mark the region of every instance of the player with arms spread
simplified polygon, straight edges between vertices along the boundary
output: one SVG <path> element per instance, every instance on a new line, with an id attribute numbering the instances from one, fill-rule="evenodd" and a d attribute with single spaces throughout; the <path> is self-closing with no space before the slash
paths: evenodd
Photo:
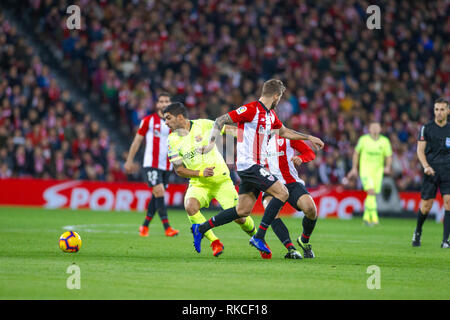
<path id="1" fill-rule="evenodd" d="M 173 132 L 169 136 L 168 142 L 169 150 L 169 160 L 174 166 L 176 173 L 180 176 L 190 179 L 184 202 L 185 209 L 192 224 L 197 224 L 207 221 L 199 209 L 208 207 L 211 200 L 216 199 L 224 210 L 236 206 L 238 198 L 237 192 L 231 179 L 229 169 L 216 146 L 207 154 L 202 154 L 198 149 L 208 144 L 208 136 L 215 122 L 207 119 L 189 120 L 186 109 L 182 103 L 174 103 L 164 108 L 164 116 L 166 123 Z M 256 233 L 254 222 L 251 217 L 237 217 L 235 220 L 250 237 Z M 211 230 L 204 235 L 210 240 L 214 256 L 217 257 L 223 252 L 224 246 Z"/>
<path id="2" fill-rule="evenodd" d="M 448 116 L 450 113 L 449 102 L 440 97 L 434 104 L 434 111 L 435 119 L 422 127 L 419 134 L 417 150 L 417 156 L 424 169 L 425 176 L 424 177 L 421 190 L 421 202 L 418 214 L 417 223 L 412 242 L 412 246 L 417 247 L 421 245 L 422 226 L 430 211 L 439 188 L 444 201 L 445 215 L 444 213 L 443 240 L 441 244 L 441 248 L 450 248 L 449 240 L 450 230 L 450 125 L 448 122 Z"/>
<path id="3" fill-rule="evenodd" d="M 274 134 L 269 142 L 267 163 L 270 171 L 275 177 L 285 185 L 289 192 L 289 196 L 287 202 L 298 211 L 302 211 L 305 215 L 302 221 L 303 230 L 301 236 L 297 237 L 297 242 L 302 249 L 305 258 L 314 258 L 315 256 L 309 241 L 316 224 L 317 218 L 317 210 L 313 199 L 305 187 L 305 183 L 298 175 L 297 167 L 304 163 L 310 162 L 315 159 L 315 153 L 306 143 L 300 140 L 289 140 Z M 284 258 L 291 259 L 302 259 L 301 254 L 297 251 L 290 238 L 289 232 L 286 226 L 280 218 L 278 214 L 271 225 L 273 231 L 288 250 Z M 262 197 L 262 201 L 265 208 L 267 207 L 273 197 L 265 191 Z M 263 258 L 271 258 L 264 255 Z M 299 155 L 295 155 L 298 151 Z"/>
<path id="4" fill-rule="evenodd" d="M 265 211 L 257 233 L 250 240 L 250 244 L 257 248 L 262 253 L 271 254 L 270 250 L 266 244 L 264 238 L 267 229 L 271 224 L 289 196 L 287 188 L 264 167 L 267 155 L 267 148 L 272 130 L 278 130 L 279 136 L 294 140 L 309 140 L 316 148 L 322 148 L 324 144 L 320 139 L 307 134 L 299 133 L 285 127 L 278 118 L 274 111 L 286 89 L 281 80 L 272 79 L 265 82 L 262 89 L 262 94 L 259 100 L 247 104 L 216 119 L 210 138 L 209 145 L 202 150 L 206 153 L 214 147 L 216 138 L 225 124 L 237 123 L 238 127 L 236 168 L 241 181 L 239 188 L 239 200 L 237 206 L 223 211 L 206 222 L 200 225 L 196 224 L 192 226 L 195 247 L 200 250 L 201 240 L 205 232 L 214 227 L 219 226 L 240 218 L 249 216 L 261 191 L 266 191 L 273 196 Z"/>
<path id="5" fill-rule="evenodd" d="M 379 122 L 374 121 L 369 124 L 369 133 L 360 137 L 355 148 L 352 161 L 352 168 L 347 177 L 349 178 L 357 178 L 358 174 L 358 163 L 359 165 L 359 173 L 363 187 L 367 194 L 364 204 L 364 208 L 363 221 L 370 226 L 379 224 L 379 220 L 377 211 L 376 194 L 380 193 L 384 174 L 389 174 L 391 169 L 392 157 L 392 150 L 390 142 L 388 138 L 381 134 L 381 127 Z"/>
<path id="6" fill-rule="evenodd" d="M 156 105 L 156 112 L 148 116 L 144 117 L 141 121 L 140 126 L 130 147 L 126 161 L 124 165 L 126 172 L 131 173 L 135 172 L 138 167 L 134 162 L 134 158 L 145 138 L 146 143 L 143 163 L 143 167 L 149 187 L 152 188 L 152 198 L 148 205 L 146 217 L 139 229 L 140 235 L 145 237 L 148 236 L 149 225 L 157 210 L 164 227 L 166 236 L 172 237 L 176 235 L 180 232 L 170 226 L 168 218 L 167 209 L 164 200 L 165 191 L 172 166 L 168 161 L 167 152 L 167 141 L 170 130 L 163 118 L 162 110 L 172 102 L 169 93 L 161 93 L 158 97 Z"/>

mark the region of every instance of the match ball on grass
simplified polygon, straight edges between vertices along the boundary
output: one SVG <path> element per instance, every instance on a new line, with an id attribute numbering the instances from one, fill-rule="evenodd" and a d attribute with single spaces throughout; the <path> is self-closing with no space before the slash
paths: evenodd
<path id="1" fill-rule="evenodd" d="M 82 243 L 82 242 L 81 238 L 77 232 L 71 231 L 65 231 L 61 236 L 59 240 L 59 246 L 62 251 L 68 253 L 74 253 L 79 251 L 81 247 Z"/>

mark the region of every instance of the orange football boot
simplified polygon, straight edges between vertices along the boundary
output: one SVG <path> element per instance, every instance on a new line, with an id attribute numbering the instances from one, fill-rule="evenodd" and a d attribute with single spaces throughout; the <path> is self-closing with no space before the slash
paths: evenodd
<path id="1" fill-rule="evenodd" d="M 148 237 L 149 227 L 147 226 L 142 226 L 144 225 L 140 226 L 139 230 L 140 236 L 144 237 Z"/>
<path id="2" fill-rule="evenodd" d="M 219 239 L 218 239 L 214 241 L 210 245 L 213 251 L 213 256 L 217 257 L 221 254 L 222 254 L 224 249 L 224 245 L 221 243 Z"/>
<path id="3" fill-rule="evenodd" d="M 172 227 L 168 227 L 165 231 L 165 235 L 169 237 L 172 237 L 178 235 L 179 231 L 180 230 L 173 229 Z"/>
<path id="4" fill-rule="evenodd" d="M 268 253 L 270 254 L 260 251 L 260 256 L 261 254 L 262 259 L 271 259 L 272 257 L 272 253 Z M 269 249 L 270 251 L 270 248 L 266 242 L 266 245 Z"/>

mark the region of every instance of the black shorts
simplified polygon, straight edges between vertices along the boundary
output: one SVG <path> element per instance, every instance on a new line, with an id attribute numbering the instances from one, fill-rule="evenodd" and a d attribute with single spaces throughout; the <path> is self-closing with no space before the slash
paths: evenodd
<path id="1" fill-rule="evenodd" d="M 445 166 L 434 165 L 430 166 L 436 171 L 434 176 L 424 174 L 423 182 L 421 188 L 421 199 L 426 200 L 435 198 L 437 193 L 438 188 L 439 188 L 441 195 L 450 194 L 450 166 Z"/>
<path id="2" fill-rule="evenodd" d="M 261 191 L 265 191 L 271 187 L 277 180 L 277 178 L 261 165 L 254 165 L 249 168 L 245 170 L 237 172 L 241 180 L 239 187 L 239 194 L 254 193 L 255 197 L 258 198 Z"/>
<path id="3" fill-rule="evenodd" d="M 294 182 L 294 183 L 285 184 L 289 192 L 289 196 L 287 202 L 294 208 L 299 211 L 303 210 L 297 206 L 298 199 L 302 196 L 309 193 L 306 188 L 303 184 L 298 182 Z M 262 196 L 262 202 L 266 196 L 270 196 L 271 195 L 265 192 L 264 192 Z"/>
<path id="4" fill-rule="evenodd" d="M 143 169 L 145 173 L 145 177 L 149 186 L 151 188 L 159 184 L 163 184 L 165 189 L 167 188 L 170 174 L 170 171 L 163 170 L 156 168 L 148 167 L 144 167 Z"/>

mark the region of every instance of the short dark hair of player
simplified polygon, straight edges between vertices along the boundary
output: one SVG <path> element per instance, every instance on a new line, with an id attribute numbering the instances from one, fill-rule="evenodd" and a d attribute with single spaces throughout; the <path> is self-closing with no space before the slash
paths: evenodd
<path id="1" fill-rule="evenodd" d="M 449 107 L 449 103 L 446 99 L 441 97 L 442 98 L 438 98 L 435 102 L 434 104 L 439 104 L 443 103 L 446 104 L 447 107 Z"/>
<path id="2" fill-rule="evenodd" d="M 169 93 L 164 91 L 164 92 L 159 93 L 158 96 L 158 101 L 160 97 L 168 97 L 170 99 L 172 98 L 170 94 Z"/>
<path id="3" fill-rule="evenodd" d="M 277 79 L 271 79 L 265 82 L 264 82 L 262 90 L 262 96 L 269 97 L 270 97 L 276 94 L 283 94 L 286 89 L 286 88 L 282 81 Z"/>
<path id="4" fill-rule="evenodd" d="M 183 115 L 184 118 L 188 118 L 188 113 L 186 108 L 183 104 L 183 103 L 178 102 L 174 102 L 166 107 L 163 111 L 163 113 L 169 113 L 174 116 Z"/>

